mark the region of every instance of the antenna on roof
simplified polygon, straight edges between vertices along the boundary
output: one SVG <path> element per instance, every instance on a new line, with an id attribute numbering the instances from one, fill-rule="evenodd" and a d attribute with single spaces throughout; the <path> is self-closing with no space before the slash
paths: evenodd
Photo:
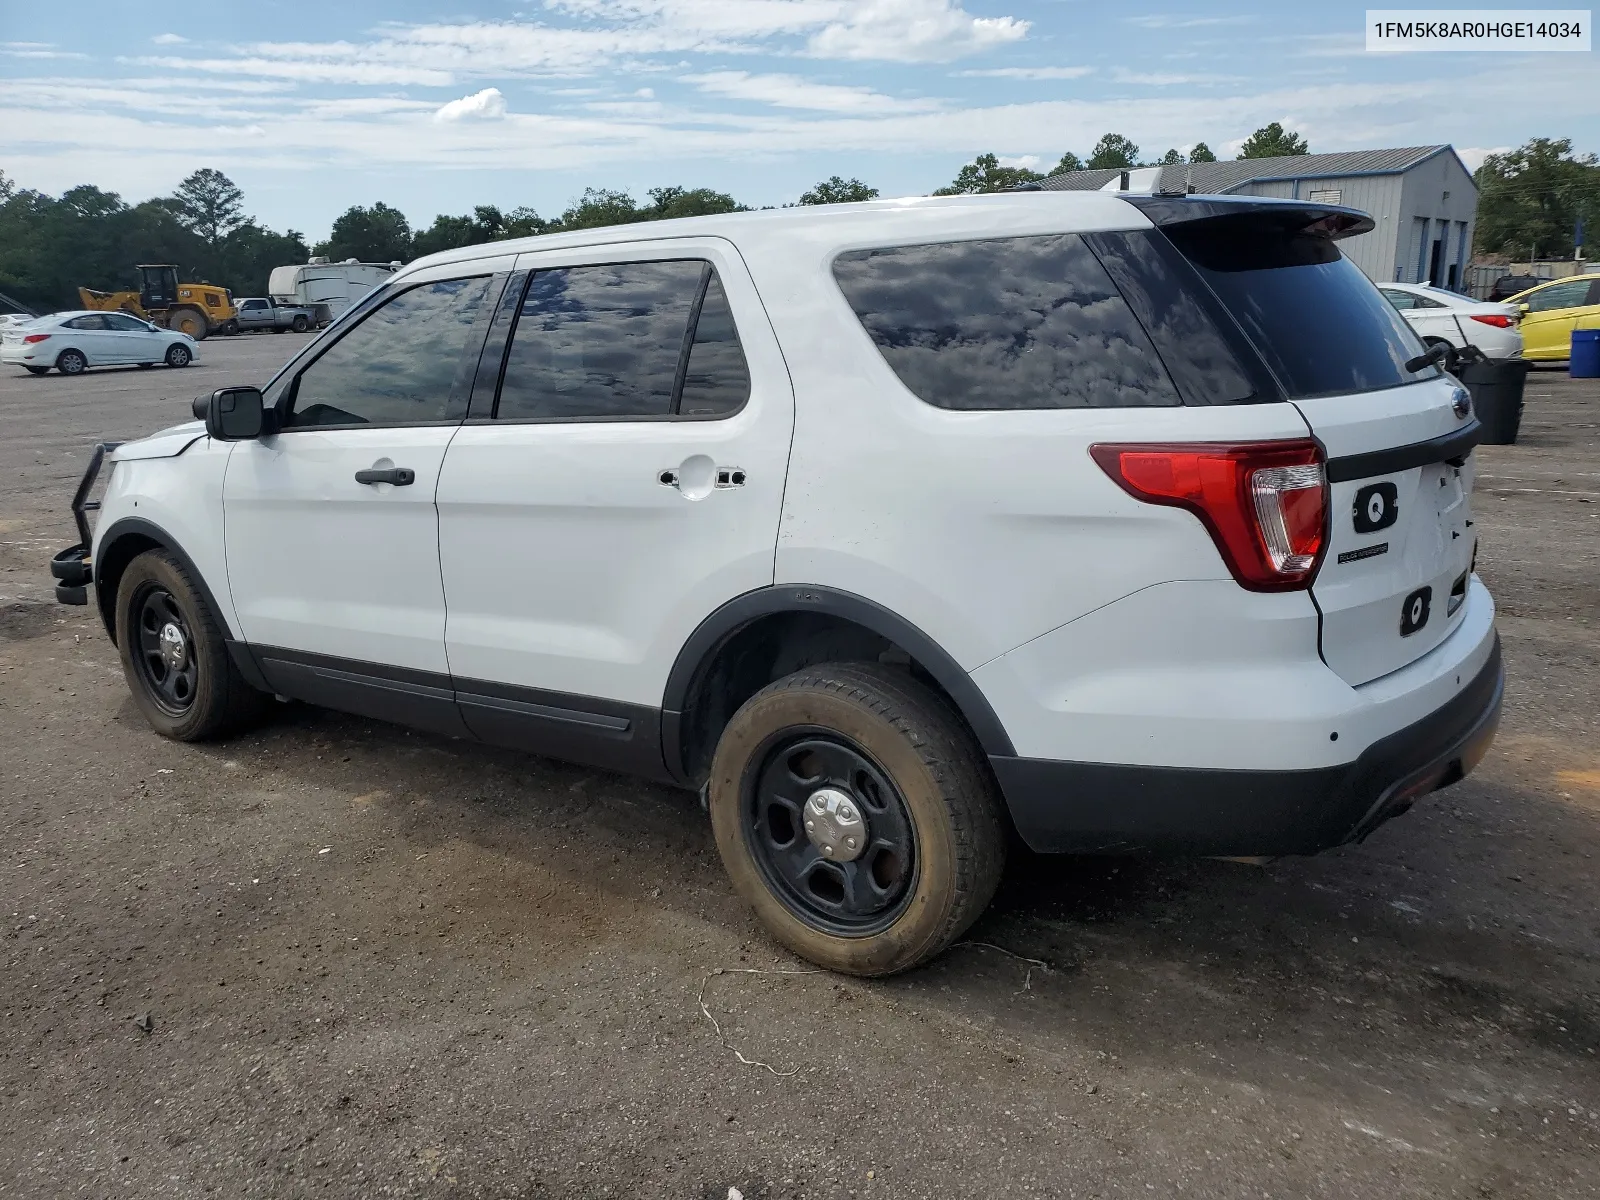
<path id="1" fill-rule="evenodd" d="M 1185 177 L 1185 194 L 1194 194 L 1196 190 L 1192 181 L 1192 166 L 1186 166 Z"/>

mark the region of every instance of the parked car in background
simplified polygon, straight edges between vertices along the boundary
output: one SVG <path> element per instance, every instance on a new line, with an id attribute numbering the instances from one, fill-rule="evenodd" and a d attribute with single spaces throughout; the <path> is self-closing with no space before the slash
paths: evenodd
<path id="1" fill-rule="evenodd" d="M 15 313 L 0 314 L 0 332 L 6 329 L 20 327 L 31 323 L 39 318 L 31 314 Z"/>
<path id="2" fill-rule="evenodd" d="M 311 307 L 279 305 L 269 298 L 253 297 L 237 301 L 238 313 L 237 321 L 240 332 L 268 330 L 279 333 L 287 331 L 304 332 L 316 324 L 315 313 Z"/>
<path id="3" fill-rule="evenodd" d="M 91 367 L 122 365 L 185 367 L 198 360 L 198 346 L 188 334 L 159 327 L 122 312 L 69 311 L 38 318 L 25 325 L 0 329 L 0 362 L 20 366 L 39 376 L 54 368 L 66 375 L 77 375 Z"/>
<path id="4" fill-rule="evenodd" d="M 1379 285 L 1380 292 L 1402 315 L 1427 346 L 1445 344 L 1451 348 L 1443 363 L 1447 371 L 1456 367 L 1456 352 L 1469 344 L 1475 346 L 1489 359 L 1497 361 L 1521 357 L 1523 353 L 1523 338 L 1518 329 L 1518 310 L 1514 305 L 1474 300 L 1466 296 L 1421 284 L 1388 283 Z"/>
<path id="5" fill-rule="evenodd" d="M 1504 275 L 1494 282 L 1487 297 L 1490 302 L 1502 302 L 1545 281 L 1534 275 Z"/>
<path id="6" fill-rule="evenodd" d="M 1563 361 L 1570 358 L 1572 332 L 1577 328 L 1600 328 L 1600 276 L 1584 275 L 1546 283 L 1515 295 L 1508 302 L 1520 312 L 1525 358 L 1538 361 Z"/>

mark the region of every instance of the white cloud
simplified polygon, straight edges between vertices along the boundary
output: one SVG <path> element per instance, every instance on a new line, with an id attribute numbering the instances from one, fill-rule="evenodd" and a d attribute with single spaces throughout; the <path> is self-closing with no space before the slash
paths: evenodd
<path id="1" fill-rule="evenodd" d="M 1190 74 L 1131 71 L 1123 68 L 1116 68 L 1112 76 L 1114 82 L 1153 86 L 1207 85 L 1244 82 L 1243 77 L 1223 74 Z"/>
<path id="2" fill-rule="evenodd" d="M 998 156 L 998 162 L 1000 166 L 1036 170 L 1041 164 L 1042 160 L 1040 156 L 1031 154 L 1016 156 Z"/>
<path id="3" fill-rule="evenodd" d="M 857 113 L 865 115 L 932 111 L 941 107 L 938 101 L 926 99 L 897 99 L 864 87 L 825 84 L 786 74 L 752 74 L 740 71 L 723 71 L 682 77 L 684 81 L 693 84 L 702 92 L 734 99 L 768 104 L 776 107 L 836 113 Z"/>
<path id="4" fill-rule="evenodd" d="M 1500 146 L 1491 148 L 1475 147 L 1457 147 L 1456 152 L 1469 171 L 1475 172 L 1482 164 L 1486 157 L 1492 154 L 1504 154 L 1511 150 L 1511 146 Z"/>
<path id="5" fill-rule="evenodd" d="M 1068 80 L 1081 78 L 1094 73 L 1096 68 L 1086 66 L 1065 66 L 1061 67 L 1013 67 L 982 69 L 966 69 L 953 73 L 959 77 L 976 77 L 1005 78 L 1025 80 Z"/>
<path id="6" fill-rule="evenodd" d="M 450 73 L 436 69 L 363 61 L 358 54 L 353 53 L 345 59 L 300 60 L 265 57 L 244 57 L 233 59 L 196 59 L 177 57 L 151 57 L 117 60 L 134 64 L 178 71 L 195 71 L 235 76 L 277 78 L 301 82 L 367 85 L 398 85 L 447 86 L 455 81 Z"/>
<path id="7" fill-rule="evenodd" d="M 175 45 L 187 43 L 189 39 L 176 33 L 166 32 L 152 37 L 151 40 L 154 44 L 161 45 Z"/>
<path id="8" fill-rule="evenodd" d="M 1124 18 L 1124 22 L 1148 29 L 1181 29 L 1220 26 L 1248 24 L 1253 22 L 1256 18 L 1246 15 L 1199 17 L 1186 17 L 1175 14 L 1148 14 L 1139 16 Z"/>
<path id="9" fill-rule="evenodd" d="M 501 120 L 507 115 L 507 107 L 505 98 L 498 88 L 491 87 L 447 103 L 435 112 L 434 119 L 441 122 L 456 122 L 466 120 Z"/>
<path id="10" fill-rule="evenodd" d="M 833 21 L 809 39 L 808 52 L 815 57 L 839 59 L 875 59 L 912 62 L 946 61 L 1024 39 L 1032 22 L 1008 16 L 987 18 L 973 16 L 950 0 L 865 0 L 841 20 Z"/>
<path id="11" fill-rule="evenodd" d="M 0 43 L 0 54 L 10 57 L 32 59 L 84 59 L 89 56 L 81 52 L 63 51 L 55 48 L 54 43 L 30 42 L 20 41 Z"/>

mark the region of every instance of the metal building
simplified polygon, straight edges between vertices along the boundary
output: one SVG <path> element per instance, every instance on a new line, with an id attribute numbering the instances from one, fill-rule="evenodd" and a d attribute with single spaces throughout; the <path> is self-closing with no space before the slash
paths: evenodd
<path id="1" fill-rule="evenodd" d="M 1374 282 L 1428 282 L 1457 291 L 1463 288 L 1476 217 L 1477 191 L 1471 175 L 1450 145 L 1431 146 L 1280 157 L 1133 169 L 1081 171 L 1047 178 L 1041 185 L 1045 190 L 1155 191 L 1274 196 L 1345 205 L 1368 212 L 1377 224 L 1372 232 L 1342 241 L 1341 248 Z"/>

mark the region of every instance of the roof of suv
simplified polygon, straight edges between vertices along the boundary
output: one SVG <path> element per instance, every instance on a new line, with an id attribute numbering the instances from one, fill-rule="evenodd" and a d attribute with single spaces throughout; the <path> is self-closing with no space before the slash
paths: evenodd
<path id="1" fill-rule="evenodd" d="M 856 203 L 790 207 L 626 224 L 480 244 L 439 253 L 406 265 L 400 275 L 421 268 L 503 254 L 690 237 L 736 237 L 741 241 L 815 240 L 819 231 L 829 231 L 825 239 L 841 246 L 880 243 L 917 231 L 958 238 L 984 234 L 1039 232 L 1041 227 L 1093 230 L 1144 228 L 1151 224 L 1134 206 L 1115 194 L 1021 192 L 940 197 L 910 197 Z"/>

